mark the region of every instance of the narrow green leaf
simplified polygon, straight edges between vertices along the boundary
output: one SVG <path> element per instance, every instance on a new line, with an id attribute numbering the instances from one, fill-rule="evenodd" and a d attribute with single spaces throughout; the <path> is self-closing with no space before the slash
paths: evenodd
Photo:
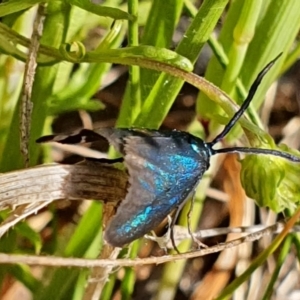
<path id="1" fill-rule="evenodd" d="M 253 100 L 257 107 L 259 107 L 263 100 L 267 89 L 274 80 L 279 72 L 287 55 L 290 50 L 295 39 L 300 29 L 300 1 L 291 1 L 273 0 L 266 11 L 264 16 L 261 20 L 256 29 L 256 33 L 249 47 L 243 68 L 241 74 L 241 78 L 245 86 L 249 88 L 257 74 L 263 67 L 266 63 L 275 57 L 280 53 L 283 52 L 283 57 L 275 67 L 267 75 L 260 87 Z"/>
<path id="2" fill-rule="evenodd" d="M 68 257 L 69 256 L 82 257 L 87 250 L 90 245 L 99 231 L 99 228 L 101 228 L 102 210 L 102 203 L 94 201 L 89 208 L 85 213 L 77 226 L 75 231 L 64 252 L 64 255 Z"/>
<path id="3" fill-rule="evenodd" d="M 124 277 L 122 281 L 121 289 L 122 299 L 124 300 L 128 300 L 132 299 L 132 294 L 134 290 L 134 286 L 136 278 L 135 270 L 132 268 L 125 268 L 125 273 Z M 140 246 L 140 241 L 138 240 L 131 244 L 130 251 L 130 258 L 132 258 L 132 259 L 137 257 Z"/>
<path id="4" fill-rule="evenodd" d="M 111 66 L 111 64 L 101 63 L 95 63 L 91 64 L 81 64 L 75 72 L 73 72 L 71 78 L 69 78 L 68 83 L 62 86 L 60 90 L 48 97 L 47 102 L 48 108 L 48 113 L 53 115 L 68 111 L 72 111 L 82 109 L 93 111 L 103 109 L 104 105 L 99 101 L 94 101 L 90 99 L 98 90 L 102 79 Z M 120 21 L 116 21 L 101 42 L 95 51 L 101 53 L 102 50 L 119 47 L 124 37 L 125 32 L 124 29 L 124 22 Z M 62 68 L 66 68 L 66 64 L 64 61 Z"/>
<path id="5" fill-rule="evenodd" d="M 300 2 L 275 0 L 270 2 L 263 2 L 260 13 L 258 17 L 258 23 L 255 30 L 255 34 L 248 48 L 239 76 L 247 91 L 250 86 L 261 69 L 271 60 L 281 52 L 284 54 L 276 64 L 265 77 L 255 95 L 253 102 L 253 106 L 257 108 L 262 103 L 265 94 L 272 81 L 277 77 L 285 58 L 300 28 Z M 231 5 L 219 38 L 220 43 L 223 47 L 225 54 L 228 54 L 234 42 L 233 36 L 239 17 L 242 13 L 243 8 L 246 3 L 245 1 L 234 1 Z M 217 116 L 221 113 L 221 108 L 204 94 L 202 92 L 197 101 L 197 113 L 205 118 L 213 118 L 218 122 Z M 218 86 L 221 86 L 223 79 L 225 72 L 223 68 L 214 56 L 208 66 L 205 77 L 210 81 Z M 235 100 L 239 103 L 245 98 L 239 94 L 234 94 Z M 211 129 L 215 127 L 215 122 L 210 122 Z"/>
<path id="6" fill-rule="evenodd" d="M 140 111 L 141 105 L 141 93 L 140 70 L 139 66 L 129 65 L 128 74 L 129 76 L 119 115 L 117 122 L 118 123 L 131 125 L 133 120 Z M 139 45 L 139 27 L 137 15 L 138 13 L 138 0 L 129 0 L 127 6 L 128 4 L 128 12 L 136 18 L 128 21 L 128 46 L 130 47 Z"/>
<path id="7" fill-rule="evenodd" d="M 7 268 L 7 273 L 11 274 L 15 279 L 19 281 L 25 286 L 33 293 L 35 292 L 40 285 L 41 284 L 39 280 L 38 280 L 32 275 L 32 271 L 30 267 L 23 265 L 12 265 L 4 267 Z"/>
<path id="8" fill-rule="evenodd" d="M 223 79 L 221 85 L 221 89 L 226 92 L 232 97 L 240 71 L 242 67 L 249 44 L 254 36 L 255 28 L 259 14 L 261 6 L 261 0 L 244 0 L 244 5 L 239 18 L 233 32 L 233 42 L 228 51 L 228 56 L 229 62 L 226 68 Z"/>
<path id="9" fill-rule="evenodd" d="M 26 0 L 22 1 L 18 0 L 11 0 L 0 4 L 0 17 L 1 17 L 14 13 L 18 12 L 31 7 L 37 4 L 50 1 L 51 0 Z"/>
<path id="10" fill-rule="evenodd" d="M 72 5 L 74 5 L 79 7 L 85 10 L 103 17 L 110 17 L 116 20 L 121 19 L 128 19 L 132 20 L 133 18 L 134 17 L 129 14 L 119 9 L 111 7 L 100 5 L 95 4 L 92 2 L 88 0 L 66 0 Z"/>
<path id="11" fill-rule="evenodd" d="M 162 48 L 168 48 L 171 46 L 172 38 L 180 16 L 182 10 L 183 4 L 183 0 L 167 0 L 163 1 L 159 0 L 154 0 L 149 13 L 146 25 L 145 24 L 144 32 L 141 43 L 145 45 L 150 45 Z M 141 69 L 141 98 L 142 100 L 146 99 L 156 81 L 160 74 L 160 72 L 146 69 Z M 167 11 L 167 14 L 163 14 L 161 13 Z"/>
<path id="12" fill-rule="evenodd" d="M 285 237 L 288 235 L 289 231 L 293 226 L 299 217 L 300 213 L 300 209 L 298 209 L 291 219 L 287 222 L 283 231 L 278 235 L 276 237 L 268 247 L 263 251 L 253 260 L 248 268 L 240 275 L 233 280 L 227 287 L 223 289 L 221 293 L 215 300 L 227 299 L 241 284 L 245 282 L 254 271 L 265 262 L 272 253 L 274 253 L 283 242 Z"/>
<path id="13" fill-rule="evenodd" d="M 64 252 L 65 257 L 66 256 L 82 257 L 88 249 L 101 230 L 102 203 L 94 201 L 81 219 Z M 37 299 L 41 300 L 54 299 L 67 299 L 74 291 L 74 286 L 82 270 L 78 270 L 61 268 L 56 270 L 48 275 L 51 279 L 50 283 L 39 291 Z M 98 253 L 94 252 L 94 258 L 99 253 L 101 245 L 99 243 L 98 248 Z M 87 272 L 83 270 L 83 277 Z M 79 291 L 80 293 L 80 289 L 78 286 Z"/>
<path id="14" fill-rule="evenodd" d="M 208 39 L 228 2 L 227 0 L 219 0 L 215 1 L 209 0 L 205 0 L 202 4 L 198 13 L 185 34 L 183 39 L 176 49 L 177 53 L 186 57 L 192 62 L 195 62 L 203 46 Z M 142 108 L 141 114 L 137 118 L 134 123 L 135 126 L 140 127 L 157 128 L 162 122 L 169 110 L 183 84 L 183 81 L 166 74 L 161 74 L 159 78 L 151 91 Z M 151 115 L 152 119 L 149 119 L 149 115 Z"/>
<path id="15" fill-rule="evenodd" d="M 108 62 L 126 64 L 130 64 L 140 65 L 139 62 L 143 63 L 143 60 L 147 60 L 154 65 L 157 63 L 169 64 L 179 68 L 187 71 L 191 71 L 193 67 L 189 59 L 173 51 L 163 48 L 158 48 L 151 46 L 147 46 L 141 45 L 134 47 L 128 47 L 120 49 L 115 49 L 105 50 L 94 52 L 87 52 L 83 60 L 81 61 L 88 62 Z"/>
<path id="16" fill-rule="evenodd" d="M 40 150 L 36 145 L 35 140 L 42 134 L 44 121 L 47 115 L 47 108 L 45 104 L 45 95 L 51 95 L 57 70 L 55 67 L 39 67 L 35 75 L 35 80 L 33 85 L 31 101 L 33 102 L 33 106 L 31 126 L 31 133 L 29 151 L 30 149 L 30 164 L 35 166 Z M 41 43 L 47 44 L 58 47 L 65 38 L 68 25 L 68 13 L 70 9 L 69 5 L 65 5 L 65 3 L 57 1 L 53 1 L 48 4 L 47 11 L 47 17 L 45 21 L 43 35 L 41 39 Z M 7 142 L 4 148 L 1 164 L 2 171 L 8 171 L 14 169 L 20 169 L 23 165 L 23 160 L 20 153 L 19 114 L 19 103 L 15 109 L 13 120 L 7 136 Z M 14 144 L 14 148 L 10 146 Z"/>
<path id="17" fill-rule="evenodd" d="M 39 233 L 38 233 L 30 227 L 27 223 L 23 222 L 21 222 L 17 224 L 15 228 L 18 234 L 23 237 L 27 239 L 33 244 L 35 248 L 35 252 L 38 254 L 40 252 L 42 245 L 42 241 Z"/>
<path id="18" fill-rule="evenodd" d="M 276 266 L 272 273 L 272 277 L 271 278 L 264 294 L 262 298 L 260 299 L 265 300 L 271 299 L 273 294 L 275 294 L 276 289 L 275 285 L 277 281 L 279 278 L 279 274 L 282 267 L 288 255 L 291 251 L 292 241 L 293 241 L 293 237 L 294 236 L 291 235 L 287 236 L 280 250 L 279 256 L 277 258 L 275 262 L 276 262 Z"/>

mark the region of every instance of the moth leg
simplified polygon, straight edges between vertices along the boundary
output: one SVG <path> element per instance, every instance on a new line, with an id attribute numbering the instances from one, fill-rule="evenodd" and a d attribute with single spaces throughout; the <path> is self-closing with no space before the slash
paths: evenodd
<path id="1" fill-rule="evenodd" d="M 169 241 L 170 243 L 170 236 L 172 219 L 169 214 L 167 217 L 168 219 L 168 223 L 169 227 L 167 232 L 164 235 L 160 237 L 156 235 L 154 231 L 151 231 L 151 235 L 145 234 L 147 235 L 144 235 L 145 238 L 150 240 L 156 242 L 160 248 L 164 251 L 166 255 L 168 254 L 167 252 Z"/>
<path id="2" fill-rule="evenodd" d="M 171 232 L 170 236 L 171 238 L 172 245 L 175 251 L 179 254 L 180 254 L 180 252 L 177 247 L 175 242 L 174 231 L 174 227 L 179 215 L 179 214 L 186 202 L 186 201 L 186 200 L 182 202 L 184 203 L 181 203 L 178 207 L 174 216 L 172 220 L 172 222 L 169 228 L 170 228 Z"/>
<path id="3" fill-rule="evenodd" d="M 85 161 L 86 160 L 90 162 L 103 163 L 108 164 L 112 164 L 119 163 L 124 161 L 124 158 L 123 157 L 115 158 L 116 159 L 101 158 L 85 157 Z"/>
<path id="4" fill-rule="evenodd" d="M 187 215 L 188 227 L 188 231 L 193 241 L 193 242 L 197 244 L 199 249 L 202 247 L 204 248 L 208 248 L 208 246 L 203 243 L 197 238 L 196 238 L 191 229 L 191 218 L 194 205 L 195 201 L 195 192 L 193 192 L 191 200 L 191 203 L 190 208 Z"/>
<path id="5" fill-rule="evenodd" d="M 171 242 L 172 246 L 180 255 L 180 253 L 177 247 L 176 246 L 174 236 L 174 230 L 173 230 L 175 221 L 174 223 L 170 215 L 167 216 L 168 222 L 168 229 L 166 233 L 161 237 L 157 237 L 155 233 L 152 230 L 152 236 L 146 235 L 144 236 L 147 238 L 151 240 L 156 242 L 159 246 L 159 247 L 165 251 L 165 254 L 168 254 L 167 251 L 168 248 L 172 248 L 170 246 L 168 246 L 168 245 L 171 239 Z"/>

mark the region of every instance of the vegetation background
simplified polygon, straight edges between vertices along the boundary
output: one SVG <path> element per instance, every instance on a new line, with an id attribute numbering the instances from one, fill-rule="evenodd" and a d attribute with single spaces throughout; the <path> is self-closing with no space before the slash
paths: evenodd
<path id="1" fill-rule="evenodd" d="M 79 161 L 79 156 L 68 155 L 60 149 L 42 148 L 34 143 L 38 137 L 53 132 L 70 132 L 82 127 L 102 127 L 107 126 L 181 129 L 210 141 L 238 107 L 210 82 L 216 85 L 239 104 L 244 99 L 251 84 L 266 64 L 282 52 L 282 56 L 264 79 L 249 110 L 248 117 L 251 121 L 241 120 L 245 135 L 238 125 L 226 140 L 227 144 L 242 144 L 265 148 L 277 148 L 276 143 L 282 139 L 294 149 L 280 148 L 295 153 L 299 146 L 299 54 L 300 2 L 296 0 L 204 0 L 100 1 L 78 0 L 43 1 L 33 0 L 7 0 L 0 3 L 0 172 L 5 173 L 55 160 L 69 164 Z M 32 299 L 224 299 L 233 295 L 239 299 L 297 299 L 299 295 L 299 268 L 300 246 L 299 235 L 285 233 L 275 237 L 266 237 L 259 241 L 213 255 L 158 265 L 140 265 L 133 268 L 98 268 L 90 269 L 32 266 L 21 264 L 2 264 L 0 269 L 1 299 Z M 197 189 L 191 224 L 193 231 L 202 228 L 252 226 L 259 224 L 265 226 L 275 223 L 278 218 L 297 216 L 300 190 L 298 165 L 269 157 L 258 158 L 250 156 L 240 164 L 233 156 L 213 159 L 211 168 Z M 102 211 L 108 210 L 101 202 L 58 201 L 11 228 L 0 240 L 0 253 L 50 255 L 61 257 L 108 258 L 116 252 L 102 243 Z M 151 242 L 137 241 L 127 250 L 118 253 L 119 257 L 147 257 L 151 255 L 164 255 L 163 251 Z M 208 246 L 226 241 L 230 236 L 205 239 Z M 178 224 L 187 226 L 188 205 L 181 213 Z M 1 219 L 11 218 L 15 213 L 14 209 L 1 210 Z M 179 245 L 180 252 L 187 252 L 192 248 L 190 240 Z M 105 153 L 108 149 L 108 144 L 100 143 L 92 146 Z M 192 75 L 191 71 L 205 77 L 209 82 Z M 256 201 L 245 198 L 243 190 Z M 283 131 L 283 126 L 288 123 L 289 127 Z"/>

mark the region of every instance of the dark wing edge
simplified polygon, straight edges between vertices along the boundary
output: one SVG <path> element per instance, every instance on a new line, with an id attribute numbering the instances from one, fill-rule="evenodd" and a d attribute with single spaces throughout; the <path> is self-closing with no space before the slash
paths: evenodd
<path id="1" fill-rule="evenodd" d="M 51 135 L 43 136 L 37 139 L 36 142 L 38 143 L 57 142 L 63 144 L 76 144 L 92 142 L 97 141 L 103 139 L 103 137 L 92 130 L 86 129 L 82 129 L 80 132 L 67 135 Z"/>

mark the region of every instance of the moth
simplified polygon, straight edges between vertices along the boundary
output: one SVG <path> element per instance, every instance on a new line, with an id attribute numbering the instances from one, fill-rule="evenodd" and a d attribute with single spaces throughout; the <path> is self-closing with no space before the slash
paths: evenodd
<path id="1" fill-rule="evenodd" d="M 213 141 L 207 142 L 186 132 L 174 130 L 170 131 L 165 131 L 131 128 L 101 128 L 93 130 L 82 129 L 78 134 L 64 135 L 51 135 L 42 137 L 37 140 L 38 143 L 53 141 L 65 144 L 73 144 L 96 141 L 105 138 L 124 158 L 124 164 L 128 171 L 130 187 L 125 198 L 120 204 L 115 215 L 105 230 L 105 240 L 114 247 L 121 247 L 143 236 L 155 228 L 174 210 L 182 207 L 185 202 L 194 191 L 205 171 L 209 168 L 211 156 L 221 153 L 245 153 L 271 155 L 278 156 L 296 162 L 300 162 L 300 158 L 288 153 L 275 150 L 243 147 L 235 147 L 219 149 L 214 149 L 214 145 L 223 139 L 247 109 L 262 79 L 275 62 L 278 57 L 268 64 L 259 74 L 252 85 L 245 101 L 220 134 L 215 137 Z M 121 161 L 118 159 L 111 162 Z"/>

